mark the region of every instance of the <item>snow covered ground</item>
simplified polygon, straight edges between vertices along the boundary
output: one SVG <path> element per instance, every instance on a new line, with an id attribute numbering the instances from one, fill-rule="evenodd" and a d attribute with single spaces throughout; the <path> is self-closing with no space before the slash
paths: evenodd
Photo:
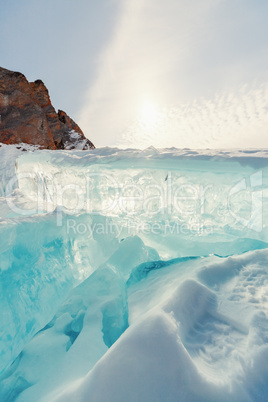
<path id="1" fill-rule="evenodd" d="M 1 145 L 0 152 L 1 191 L 0 196 L 0 267 L 1 271 L 0 320 L 0 400 L 7 401 L 163 401 L 267 401 L 268 395 L 268 150 L 231 151 L 156 149 L 152 147 L 143 151 L 106 148 L 87 151 L 40 151 L 28 146 L 26 153 L 14 146 Z"/>

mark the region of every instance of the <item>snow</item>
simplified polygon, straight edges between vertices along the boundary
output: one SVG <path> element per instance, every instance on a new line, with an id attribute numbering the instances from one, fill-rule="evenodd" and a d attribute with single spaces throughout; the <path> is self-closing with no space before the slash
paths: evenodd
<path id="1" fill-rule="evenodd" d="M 75 131 L 76 130 L 71 130 L 69 133 L 69 135 L 70 141 L 65 143 L 65 148 L 66 150 L 70 150 L 74 149 L 79 150 L 88 149 L 87 141 L 89 141 L 85 138 L 84 140 L 81 140 L 81 134 Z M 86 149 L 85 147 L 86 145 Z"/>
<path id="2" fill-rule="evenodd" d="M 0 349 L 1 360 L 0 399 L 4 401 L 117 401 L 268 401 L 268 214 L 268 150 L 262 150 L 208 150 L 170 149 L 122 150 L 107 148 L 85 151 L 53 151 L 30 149 L 25 153 L 15 147 L 3 145 L 0 149 L 2 191 L 0 201 L 1 336 Z"/>
<path id="3" fill-rule="evenodd" d="M 190 261 L 173 266 L 166 272 L 157 271 L 128 291 L 129 315 L 129 328 L 99 361 L 90 372 L 66 389 L 66 385 L 48 397 L 52 400 L 63 401 L 84 401 L 90 395 L 94 401 L 112 400 L 123 401 L 127 399 L 131 401 L 196 400 L 208 401 L 223 400 L 260 400 L 260 395 L 265 400 L 268 391 L 267 384 L 268 368 L 264 357 L 268 354 L 267 335 L 267 305 L 262 303 L 267 299 L 267 268 L 263 270 L 261 263 L 267 265 L 267 250 L 248 253 L 243 256 L 228 258 L 224 262 L 214 257 L 195 262 L 194 267 Z M 256 303 L 246 294 L 252 286 L 248 281 L 254 261 L 255 273 L 259 286 L 258 291 L 265 296 Z M 207 264 L 221 288 L 215 290 L 214 284 L 209 288 L 201 282 L 199 276 L 207 277 Z M 240 266 L 240 273 L 238 269 L 229 280 L 218 277 L 218 271 L 222 272 L 223 266 L 230 267 L 235 263 Z M 255 382 L 249 380 L 254 372 Z"/>
<path id="4" fill-rule="evenodd" d="M 16 159 L 24 152 L 29 151 L 27 152 L 32 152 L 38 149 L 38 146 L 31 145 L 22 143 L 22 144 L 13 145 L 9 146 L 4 144 L 0 144 L 0 154 L 1 158 L 0 171 L 1 184 L 0 185 L 0 197 L 6 195 L 6 187 L 10 180 L 14 177 L 16 165 L 15 164 Z"/>

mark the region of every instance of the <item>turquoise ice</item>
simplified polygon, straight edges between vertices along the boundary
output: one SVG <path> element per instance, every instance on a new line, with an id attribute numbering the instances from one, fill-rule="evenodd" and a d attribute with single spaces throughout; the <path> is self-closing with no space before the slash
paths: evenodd
<path id="1" fill-rule="evenodd" d="M 2 146 L 0 152 L 8 167 L 1 170 L 0 227 L 0 267 L 1 271 L 0 320 L 0 350 L 1 360 L 0 399 L 7 401 L 86 401 L 89 395 L 93 401 L 163 401 L 266 400 L 268 396 L 268 320 L 267 316 L 268 302 L 268 230 L 268 168 L 266 151 L 198 151 L 169 149 L 125 150 L 107 148 L 83 152 L 50 151 L 18 152 L 11 146 Z"/>

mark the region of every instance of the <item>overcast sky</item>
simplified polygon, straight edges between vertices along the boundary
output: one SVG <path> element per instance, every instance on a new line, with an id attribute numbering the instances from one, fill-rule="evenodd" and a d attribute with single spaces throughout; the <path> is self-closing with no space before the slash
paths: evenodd
<path id="1" fill-rule="evenodd" d="M 227 148 L 268 147 L 268 0 L 158 0 L 0 0 L 0 66 L 23 72 L 29 80 L 42 79 L 48 87 L 54 107 L 64 110 L 79 124 L 86 135 L 98 146 L 112 146 L 144 148 L 151 145 L 156 147 Z"/>

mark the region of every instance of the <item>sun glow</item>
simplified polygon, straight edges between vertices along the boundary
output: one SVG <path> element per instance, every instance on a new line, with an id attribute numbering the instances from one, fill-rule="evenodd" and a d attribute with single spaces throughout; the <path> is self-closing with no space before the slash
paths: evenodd
<path id="1" fill-rule="evenodd" d="M 149 101 L 145 101 L 142 106 L 141 111 L 141 122 L 146 125 L 149 126 L 151 126 L 155 124 L 157 119 L 157 115 L 158 115 L 156 106 L 151 102 Z"/>

